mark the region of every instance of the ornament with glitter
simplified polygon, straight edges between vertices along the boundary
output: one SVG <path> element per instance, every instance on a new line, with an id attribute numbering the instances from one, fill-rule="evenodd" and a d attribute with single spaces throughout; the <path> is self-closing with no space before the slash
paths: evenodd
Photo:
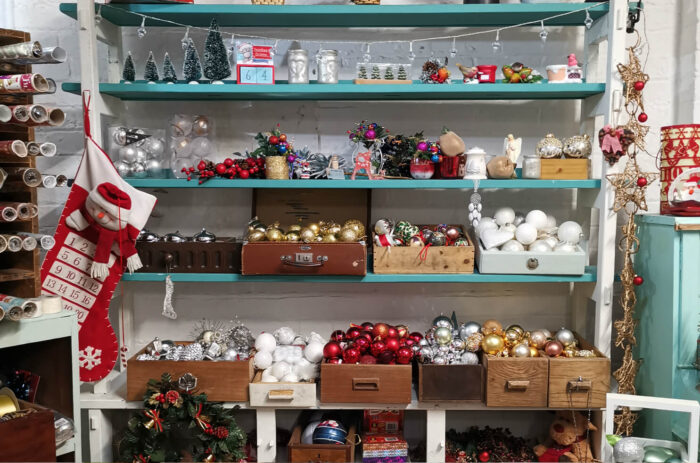
<path id="1" fill-rule="evenodd" d="M 143 16 L 142 21 L 140 26 L 137 30 L 137 36 L 140 40 L 141 39 L 147 34 L 147 31 L 145 25 L 146 18 L 144 17 Z"/>

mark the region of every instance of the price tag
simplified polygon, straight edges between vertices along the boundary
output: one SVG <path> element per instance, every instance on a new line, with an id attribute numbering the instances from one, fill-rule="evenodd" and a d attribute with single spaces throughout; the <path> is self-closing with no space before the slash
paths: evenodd
<path id="1" fill-rule="evenodd" d="M 263 84 L 270 85 L 274 84 L 274 66 L 262 65 L 251 65 L 239 64 L 237 67 L 237 80 L 238 84 Z"/>

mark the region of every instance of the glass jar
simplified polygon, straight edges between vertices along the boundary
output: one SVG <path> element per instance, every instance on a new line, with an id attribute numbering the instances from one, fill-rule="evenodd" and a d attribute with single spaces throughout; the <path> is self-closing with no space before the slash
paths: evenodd
<path id="1" fill-rule="evenodd" d="M 430 160 L 418 158 L 413 158 L 410 165 L 410 173 L 413 178 L 422 180 L 429 179 L 433 176 L 435 172 L 435 168 L 434 163 Z"/>
<path id="2" fill-rule="evenodd" d="M 539 179 L 541 175 L 541 162 L 540 157 L 536 154 L 525 155 L 523 161 L 522 174 L 522 178 L 535 179 Z"/>
<path id="3" fill-rule="evenodd" d="M 294 49 L 288 51 L 288 84 L 305 84 L 309 83 L 309 74 L 308 76 L 309 65 L 308 54 L 306 50 L 302 49 Z"/>
<path id="4" fill-rule="evenodd" d="M 320 50 L 317 62 L 318 79 L 318 83 L 325 84 L 337 84 L 340 64 L 337 50 Z"/>

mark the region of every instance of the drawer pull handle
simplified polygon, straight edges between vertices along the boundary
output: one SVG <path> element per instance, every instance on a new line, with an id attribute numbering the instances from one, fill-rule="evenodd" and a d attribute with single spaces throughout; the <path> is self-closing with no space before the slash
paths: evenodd
<path id="1" fill-rule="evenodd" d="M 527 261 L 527 267 L 529 270 L 533 270 L 537 268 L 539 266 L 539 262 L 537 258 L 529 258 Z"/>
<path id="2" fill-rule="evenodd" d="M 506 386 L 507 390 L 512 391 L 523 391 L 527 390 L 528 387 L 530 382 L 529 380 L 508 380 L 506 384 Z"/>
<path id="3" fill-rule="evenodd" d="M 579 378 L 577 379 L 568 381 L 567 386 L 567 391 L 576 392 L 586 392 L 592 389 L 592 380 L 584 380 Z"/>
<path id="4" fill-rule="evenodd" d="M 353 391 L 379 391 L 379 378 L 353 378 L 352 383 L 352 387 Z"/>
<path id="5" fill-rule="evenodd" d="M 272 390 L 268 391 L 268 398 L 272 400 L 292 400 L 294 397 L 294 390 L 290 389 L 283 389 L 285 390 L 279 389 L 281 390 Z"/>

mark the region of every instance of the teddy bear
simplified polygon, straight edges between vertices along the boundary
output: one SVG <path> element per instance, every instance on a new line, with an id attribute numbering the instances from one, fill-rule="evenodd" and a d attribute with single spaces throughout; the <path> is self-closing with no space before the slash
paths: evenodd
<path id="1" fill-rule="evenodd" d="M 540 462 L 592 462 L 593 458 L 588 439 L 589 431 L 597 431 L 596 427 L 580 412 L 560 410 L 556 412 L 554 420 L 549 429 L 549 438 L 546 443 L 535 446 L 533 450 Z"/>

